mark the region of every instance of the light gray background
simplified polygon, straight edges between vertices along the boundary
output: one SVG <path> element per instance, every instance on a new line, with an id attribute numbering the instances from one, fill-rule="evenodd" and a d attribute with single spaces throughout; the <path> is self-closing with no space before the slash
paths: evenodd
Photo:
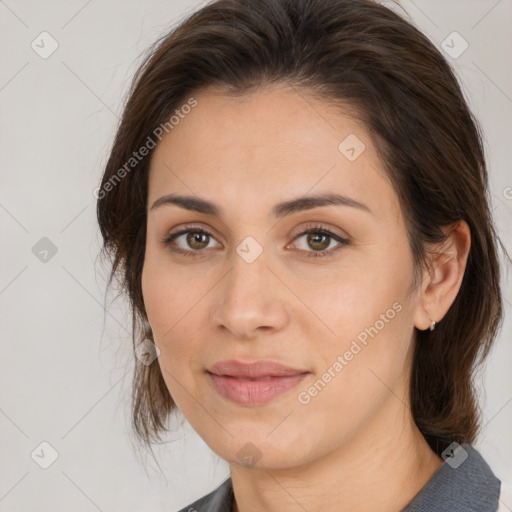
<path id="1" fill-rule="evenodd" d="M 136 457 L 130 432 L 129 405 L 132 361 L 129 318 L 126 304 L 109 296 L 106 314 L 103 309 L 106 270 L 95 261 L 100 245 L 93 194 L 108 155 L 129 83 L 144 50 L 186 14 L 205 2 L 185 0 L 149 1 L 101 0 L 46 1 L 0 0 L 0 134 L 1 154 L 0 222 L 1 230 L 0 275 L 1 347 L 0 370 L 0 511 L 175 511 L 219 485 L 228 475 L 228 468 L 187 425 L 170 436 L 171 442 L 155 450 L 159 466 L 147 456 L 148 472 Z M 510 0 L 402 1 L 412 20 L 439 46 L 455 30 L 470 44 L 460 58 L 451 58 L 473 108 L 484 128 L 491 179 L 494 212 L 502 240 L 512 254 L 512 187 L 511 157 L 512 109 L 512 4 Z M 506 317 L 499 340 L 490 357 L 485 372 L 478 378 L 485 428 L 476 445 L 506 488 L 512 483 L 512 361 L 510 268 L 504 274 Z M 43 59 L 30 46 L 43 30 L 49 32 L 60 46 L 49 58 Z M 31 250 L 42 237 L 49 237 L 58 252 L 44 263 Z M 50 449 L 38 446 L 46 440 L 59 454 L 48 470 L 35 463 L 49 457 Z"/>

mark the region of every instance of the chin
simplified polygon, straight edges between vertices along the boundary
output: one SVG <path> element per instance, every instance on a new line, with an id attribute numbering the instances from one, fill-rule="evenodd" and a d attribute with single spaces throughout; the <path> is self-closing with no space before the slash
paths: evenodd
<path id="1" fill-rule="evenodd" d="M 264 470 L 292 468 L 305 463 L 307 454 L 311 453 L 308 447 L 304 445 L 304 432 L 293 434 L 289 431 L 284 430 L 278 436 L 276 431 L 272 432 L 276 427 L 269 424 L 260 429 L 255 429 L 253 425 L 246 425 L 247 429 L 242 427 L 242 434 L 239 429 L 232 438 L 227 434 L 223 436 L 222 442 L 218 439 L 214 442 L 208 444 L 217 455 L 231 464 L 235 464 L 247 468 Z"/>

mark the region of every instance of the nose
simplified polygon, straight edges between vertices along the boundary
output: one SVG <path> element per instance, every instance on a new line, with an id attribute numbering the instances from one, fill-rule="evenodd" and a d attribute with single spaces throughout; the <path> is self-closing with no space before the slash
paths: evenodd
<path id="1" fill-rule="evenodd" d="M 286 302 L 286 291 L 285 287 L 268 267 L 263 254 L 252 263 L 248 263 L 235 253 L 233 266 L 217 288 L 217 295 L 211 314 L 211 318 L 215 328 L 229 331 L 237 339 L 251 339 L 264 332 L 270 333 L 283 329 L 289 321 L 289 312 Z"/>

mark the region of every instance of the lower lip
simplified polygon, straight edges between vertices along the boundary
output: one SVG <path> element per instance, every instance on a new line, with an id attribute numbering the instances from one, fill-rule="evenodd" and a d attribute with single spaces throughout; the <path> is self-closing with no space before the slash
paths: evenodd
<path id="1" fill-rule="evenodd" d="M 215 374 L 209 373 L 216 390 L 224 397 L 240 405 L 258 405 L 266 403 L 296 386 L 303 380 L 307 373 L 278 377 L 270 377 L 259 380 L 242 379 L 226 376 L 220 376 Z"/>

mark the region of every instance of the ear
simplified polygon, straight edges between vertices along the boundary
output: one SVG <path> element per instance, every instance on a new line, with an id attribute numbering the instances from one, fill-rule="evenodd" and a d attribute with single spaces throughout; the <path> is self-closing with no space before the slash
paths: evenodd
<path id="1" fill-rule="evenodd" d="M 461 220 L 442 229 L 448 237 L 443 243 L 432 246 L 428 262 L 428 266 L 423 275 L 418 305 L 415 310 L 414 319 L 414 324 L 417 329 L 423 330 L 428 329 L 434 320 L 437 324 L 443 318 L 453 303 L 459 291 L 463 278 L 471 243 L 471 235 L 469 227 L 465 221 Z"/>

